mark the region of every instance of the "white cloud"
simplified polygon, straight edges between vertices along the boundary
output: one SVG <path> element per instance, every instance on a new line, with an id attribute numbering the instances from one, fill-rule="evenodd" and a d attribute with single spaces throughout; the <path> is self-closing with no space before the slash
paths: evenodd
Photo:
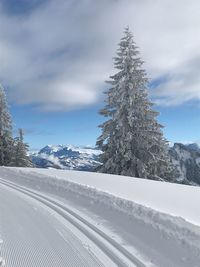
<path id="1" fill-rule="evenodd" d="M 15 16 L 4 12 L 1 7 L 0 12 L 0 79 L 2 83 L 8 86 L 10 99 L 19 104 L 35 104 L 44 110 L 65 110 L 77 108 L 97 102 L 104 86 L 104 81 L 113 72 L 112 61 L 117 45 L 122 34 L 123 29 L 127 24 L 133 30 L 137 44 L 140 48 L 142 57 L 146 61 L 145 66 L 151 79 L 159 79 L 165 77 L 162 82 L 152 93 L 158 103 L 166 105 L 177 105 L 193 99 L 200 99 L 200 77 L 198 72 L 200 65 L 200 57 L 199 53 L 200 41 L 199 29 L 200 25 L 199 9 L 200 5 L 198 0 L 189 1 L 155 0 L 108 0 L 96 1 L 90 0 L 76 1 L 52 0 L 40 6 L 31 13 L 25 16 Z"/>
<path id="2" fill-rule="evenodd" d="M 178 105 L 191 100 L 200 100 L 200 78 L 199 74 L 200 64 L 200 57 L 198 58 L 198 54 L 194 60 L 189 60 L 186 62 L 181 64 L 178 68 L 174 68 L 168 71 L 168 75 L 164 80 L 164 81 L 159 84 L 155 90 L 154 94 L 157 96 L 157 100 L 158 104 L 167 106 L 172 105 Z"/>

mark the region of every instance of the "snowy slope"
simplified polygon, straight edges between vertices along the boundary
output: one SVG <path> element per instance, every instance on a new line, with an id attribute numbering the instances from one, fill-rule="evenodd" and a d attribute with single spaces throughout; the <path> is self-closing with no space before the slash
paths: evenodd
<path id="1" fill-rule="evenodd" d="M 0 170 L 0 177 L 5 181 L 20 185 L 24 188 L 31 188 L 62 203 L 80 215 L 83 218 L 102 231 L 118 243 L 120 247 L 123 247 L 139 260 L 139 266 L 186 267 L 198 267 L 200 260 L 200 211 L 199 207 L 200 195 L 200 188 L 191 186 L 172 184 L 128 177 L 85 172 L 59 170 L 12 168 L 1 167 Z M 115 264 L 105 266 L 116 266 Z M 135 264 L 131 264 L 130 266 L 135 266 Z"/>
<path id="2" fill-rule="evenodd" d="M 75 237 L 70 228 L 63 228 L 63 225 L 50 213 L 35 201 L 18 193 L 0 184 L 0 208 L 1 214 L 0 229 L 3 241 L 2 248 L 0 252 L 2 257 L 5 261 L 5 267 L 31 267 L 42 266 L 46 267 L 51 266 L 66 267 L 66 262 L 68 266 L 87 267 L 102 266 L 101 262 L 84 247 L 82 245 L 79 239 Z"/>
<path id="3" fill-rule="evenodd" d="M 47 169 L 16 168 L 9 168 L 9 171 L 12 171 L 25 174 L 36 178 L 32 179 L 47 181 L 58 186 L 65 186 L 64 182 L 70 182 L 65 185 L 77 185 L 84 186 L 79 189 L 95 189 L 98 193 L 101 192 L 110 194 L 121 199 L 131 201 L 164 213 L 180 217 L 190 222 L 200 226 L 200 210 L 199 206 L 200 200 L 200 189 L 199 187 L 176 184 L 155 181 L 124 176 L 112 175 L 96 173 L 52 169 L 46 170 Z M 41 175 L 43 176 L 37 176 L 37 174 Z"/>

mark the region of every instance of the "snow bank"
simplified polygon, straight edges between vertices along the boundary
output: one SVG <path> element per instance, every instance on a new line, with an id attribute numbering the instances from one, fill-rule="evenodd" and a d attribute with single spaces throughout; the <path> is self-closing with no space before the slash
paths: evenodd
<path id="1" fill-rule="evenodd" d="M 100 192 L 107 193 L 119 198 L 122 199 L 134 202 L 161 212 L 180 217 L 192 223 L 200 226 L 200 210 L 199 206 L 200 200 L 200 187 L 189 186 L 148 180 L 129 177 L 96 173 L 95 173 L 49 169 L 51 170 L 43 169 L 37 169 L 13 168 L 13 171 L 17 172 L 21 172 L 30 176 L 30 172 L 33 175 L 39 174 L 49 176 L 49 178 L 56 180 L 61 184 L 67 181 L 72 182 L 78 185 L 82 185 L 92 189 L 96 189 Z"/>

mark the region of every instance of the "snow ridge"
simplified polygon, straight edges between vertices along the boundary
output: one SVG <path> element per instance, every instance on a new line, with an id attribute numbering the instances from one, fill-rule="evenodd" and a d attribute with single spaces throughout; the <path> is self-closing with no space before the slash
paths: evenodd
<path id="1" fill-rule="evenodd" d="M 30 153 L 32 160 L 36 167 L 43 168 L 50 168 L 63 169 L 74 170 L 93 171 L 96 167 L 100 165 L 99 158 L 101 151 L 95 148 L 90 147 L 67 145 L 47 145 L 39 151 Z M 176 182 L 186 184 L 196 185 L 200 185 L 200 148 L 198 144 L 194 143 L 185 145 L 180 143 L 175 143 L 173 147 L 170 147 L 169 153 L 171 158 L 173 162 L 177 167 L 178 171 Z"/>

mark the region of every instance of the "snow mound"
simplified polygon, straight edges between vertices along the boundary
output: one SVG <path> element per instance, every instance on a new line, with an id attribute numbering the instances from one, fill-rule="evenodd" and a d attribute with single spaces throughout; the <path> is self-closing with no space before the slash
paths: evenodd
<path id="1" fill-rule="evenodd" d="M 178 184 L 163 182 L 149 180 L 124 176 L 113 175 L 97 173 L 62 170 L 50 169 L 28 168 L 15 168 L 1 167 L 1 178 L 5 175 L 8 177 L 16 177 L 15 180 L 19 177 L 24 177 L 25 181 L 37 184 L 42 181 L 48 184 L 54 184 L 54 186 L 65 187 L 68 189 L 77 187 L 77 193 L 81 194 L 89 192 L 92 196 L 95 190 L 96 193 L 108 194 L 128 202 L 131 201 L 136 203 L 163 213 L 169 214 L 173 216 L 181 217 L 186 220 L 192 223 L 200 226 L 200 211 L 199 207 L 200 199 L 200 188 L 195 186 L 190 186 Z"/>

